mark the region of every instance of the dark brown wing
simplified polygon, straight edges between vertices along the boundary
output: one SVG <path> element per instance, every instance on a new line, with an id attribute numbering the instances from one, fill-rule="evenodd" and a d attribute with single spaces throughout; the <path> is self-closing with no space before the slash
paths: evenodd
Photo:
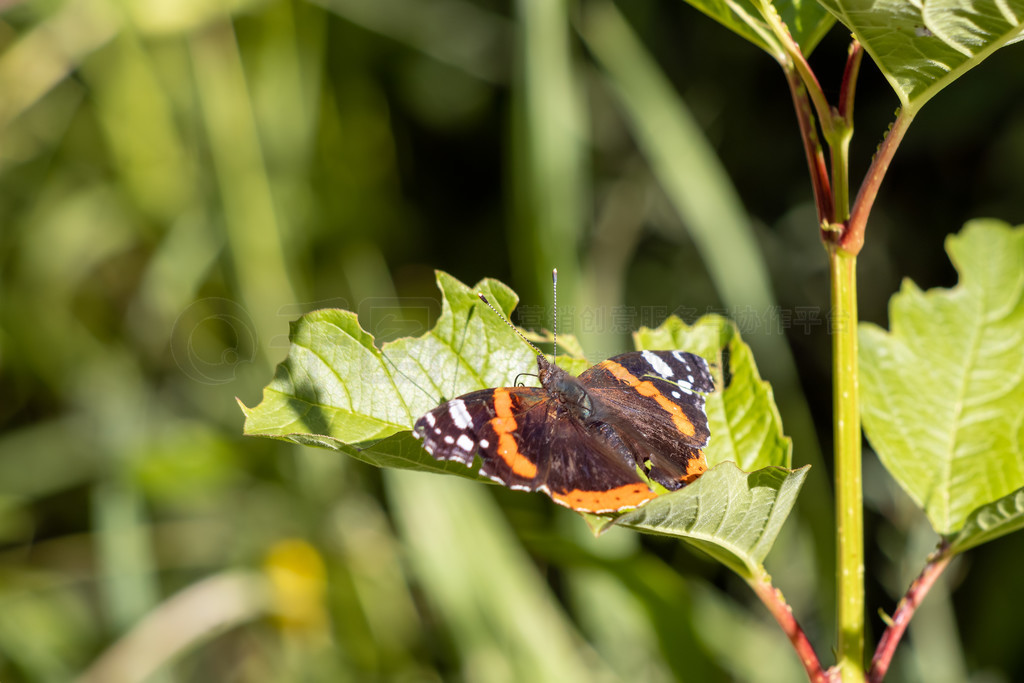
<path id="1" fill-rule="evenodd" d="M 589 369 L 579 378 L 594 401 L 595 411 L 594 418 L 608 425 L 617 435 L 626 449 L 651 478 L 670 489 L 676 489 L 692 481 L 707 469 L 702 449 L 707 445 L 710 436 L 702 393 L 714 391 L 714 384 L 705 360 L 697 355 L 680 351 L 643 351 L 624 354 L 604 361 Z"/>
<path id="2" fill-rule="evenodd" d="M 515 387 L 477 391 L 452 400 L 420 418 L 414 428 L 415 435 L 424 441 L 424 448 L 438 459 L 455 460 L 471 465 L 475 453 L 482 458 L 481 474 L 513 489 L 545 492 L 556 502 L 576 510 L 597 513 L 613 512 L 637 506 L 656 496 L 599 430 L 590 431 L 560 411 L 557 401 L 550 399 L 544 389 Z"/>

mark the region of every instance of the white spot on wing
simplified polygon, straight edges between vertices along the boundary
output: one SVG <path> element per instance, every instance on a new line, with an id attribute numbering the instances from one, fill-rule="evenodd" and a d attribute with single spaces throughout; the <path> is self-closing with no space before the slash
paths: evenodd
<path id="1" fill-rule="evenodd" d="M 673 373 L 671 367 L 656 354 L 650 351 L 642 351 L 642 356 L 652 367 L 658 375 L 667 378 L 673 377 Z"/>
<path id="2" fill-rule="evenodd" d="M 436 419 L 433 413 L 427 413 L 424 417 L 424 419 L 429 426 L 433 427 L 436 423 Z"/>
<path id="3" fill-rule="evenodd" d="M 454 444 L 455 440 L 452 436 L 448 435 L 444 437 L 444 442 L 449 445 Z"/>
<path id="4" fill-rule="evenodd" d="M 456 399 L 450 402 L 449 414 L 456 425 L 459 429 L 465 430 L 470 428 L 472 424 L 472 418 L 467 410 L 464 402 L 460 399 Z"/>
<path id="5" fill-rule="evenodd" d="M 474 445 L 472 440 L 467 435 L 463 434 L 457 438 L 456 445 L 462 450 L 468 452 L 472 450 Z"/>
<path id="6" fill-rule="evenodd" d="M 488 440 L 486 439 L 481 439 L 479 443 L 479 446 L 484 449 L 488 448 L 490 444 Z"/>

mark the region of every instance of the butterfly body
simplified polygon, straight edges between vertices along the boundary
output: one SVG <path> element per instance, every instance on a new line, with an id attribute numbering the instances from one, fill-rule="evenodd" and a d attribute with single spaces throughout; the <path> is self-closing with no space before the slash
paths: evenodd
<path id="1" fill-rule="evenodd" d="M 470 467 L 478 454 L 482 460 L 481 474 L 513 489 L 543 491 L 560 504 L 579 511 L 605 513 L 637 507 L 657 495 L 639 473 L 673 491 L 692 481 L 707 469 L 702 450 L 709 437 L 703 394 L 715 390 L 707 363 L 697 355 L 679 351 L 643 351 L 623 354 L 601 362 L 575 377 L 538 354 L 537 360 L 541 387 L 509 387 L 478 390 L 451 400 L 418 419 L 413 432 L 436 459 L 459 461 Z"/>

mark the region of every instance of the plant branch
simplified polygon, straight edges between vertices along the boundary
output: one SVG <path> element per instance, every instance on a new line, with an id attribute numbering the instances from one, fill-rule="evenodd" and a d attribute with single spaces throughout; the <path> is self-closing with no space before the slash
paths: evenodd
<path id="1" fill-rule="evenodd" d="M 847 62 L 844 71 L 838 106 L 831 111 L 833 119 L 826 135 L 830 150 L 832 189 L 833 187 L 831 224 L 836 225 L 843 225 L 850 217 L 849 148 L 853 133 L 853 113 L 857 79 L 864 50 L 855 39 L 850 46 Z M 833 240 L 838 233 L 830 231 L 822 235 L 823 239 Z"/>
<path id="2" fill-rule="evenodd" d="M 806 86 L 793 68 L 783 68 L 792 97 L 807 161 L 819 223 L 826 224 L 832 220 L 832 189 L 821 143 L 818 135 L 813 111 Z"/>
<path id="3" fill-rule="evenodd" d="M 857 350 L 856 256 L 829 243 L 832 309 L 831 328 L 833 364 L 833 409 L 834 419 L 838 581 L 837 589 L 838 645 L 838 668 L 843 683 L 864 682 L 864 632 L 865 626 L 862 474 L 861 465 L 861 436 Z"/>
<path id="4" fill-rule="evenodd" d="M 844 71 L 838 103 L 838 114 L 846 121 L 847 125 L 852 126 L 853 105 L 861 62 L 863 57 L 864 51 L 858 40 L 854 39 L 850 44 L 847 61 Z"/>
<path id="5" fill-rule="evenodd" d="M 939 577 L 947 567 L 954 555 L 944 541 L 937 552 L 931 557 L 920 574 L 912 583 L 899 603 L 890 623 L 879 642 L 872 660 L 867 679 L 869 683 L 880 683 L 886 674 L 896 648 L 916 610 Z"/>
<path id="6" fill-rule="evenodd" d="M 862 249 L 867 219 L 876 198 L 881 183 L 888 169 L 889 165 L 913 118 L 913 113 L 908 114 L 906 109 L 901 109 L 874 157 L 854 202 L 849 221 L 838 244 L 839 248 L 850 254 L 856 255 Z"/>
<path id="7" fill-rule="evenodd" d="M 789 65 L 780 59 L 780 63 L 787 74 L 788 80 L 793 69 L 798 74 L 805 87 L 805 94 L 813 104 L 827 138 L 831 129 L 832 122 L 831 109 L 818 80 L 803 54 L 802 50 L 792 35 L 773 4 L 767 2 L 759 5 L 760 13 L 770 27 L 789 59 Z"/>
<path id="8" fill-rule="evenodd" d="M 805 633 L 793 615 L 792 610 L 779 590 L 773 586 L 767 572 L 748 580 L 748 583 L 776 620 L 786 634 L 807 672 L 810 683 L 831 683 L 831 676 L 824 671 L 816 654 Z"/>

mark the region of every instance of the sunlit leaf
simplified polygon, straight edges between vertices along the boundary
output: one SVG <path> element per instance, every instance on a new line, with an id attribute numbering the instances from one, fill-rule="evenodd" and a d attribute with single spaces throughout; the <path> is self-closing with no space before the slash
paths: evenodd
<path id="1" fill-rule="evenodd" d="M 778 13 L 805 55 L 809 55 L 835 21 L 819 3 L 812 0 L 777 0 L 773 3 L 766 0 L 685 0 L 691 5 L 726 27 L 773 55 L 781 55 L 782 49 L 763 17 L 768 11 Z"/>
<path id="2" fill-rule="evenodd" d="M 949 540 L 951 552 L 960 552 L 1020 529 L 1024 527 L 1024 487 L 987 505 L 982 506 L 973 511 L 962 528 Z"/>
<path id="3" fill-rule="evenodd" d="M 731 463 L 722 463 L 708 471 L 693 483 L 678 491 L 658 497 L 645 505 L 620 517 L 617 524 L 652 533 L 677 537 L 702 550 L 745 578 L 752 578 L 762 571 L 761 566 L 791 510 L 810 466 L 793 471 L 778 467 L 767 467 L 751 473 L 745 473 Z"/>
<path id="4" fill-rule="evenodd" d="M 459 463 L 438 461 L 424 451 L 409 433 L 416 419 L 445 400 L 481 388 L 512 385 L 519 373 L 535 368 L 534 354 L 475 294 L 483 292 L 491 303 L 508 315 L 518 300 L 514 292 L 495 280 L 484 280 L 471 288 L 440 272 L 436 278 L 443 295 L 441 315 L 435 327 L 421 337 L 400 339 L 377 348 L 371 335 L 361 328 L 354 312 L 330 309 L 311 312 L 292 323 L 289 356 L 280 364 L 259 405 L 250 409 L 243 406 L 246 434 L 279 438 L 298 443 L 341 450 L 370 464 L 466 474 L 471 472 Z"/>
<path id="5" fill-rule="evenodd" d="M 936 531 L 945 535 L 960 531 L 956 542 L 964 547 L 974 544 L 973 537 L 989 539 L 1017 528 L 1011 513 L 1006 524 L 988 524 L 991 514 L 978 511 L 1024 487 L 1024 352 L 1024 228 L 1014 228 L 995 220 L 971 221 L 960 234 L 947 239 L 947 250 L 961 277 L 957 287 L 923 292 L 908 280 L 890 302 L 890 332 L 865 323 L 860 330 L 864 425 L 868 437 L 886 468 L 924 511 Z"/>
<path id="6" fill-rule="evenodd" d="M 444 296 L 442 314 L 436 327 L 421 337 L 401 339 L 377 349 L 371 336 L 360 328 L 354 314 L 337 310 L 318 311 L 304 316 L 292 326 L 292 348 L 257 408 L 246 409 L 246 433 L 341 450 L 368 463 L 383 467 L 452 472 L 472 477 L 472 471 L 455 462 L 435 462 L 408 433 L 415 419 L 445 399 L 474 389 L 513 384 L 516 375 L 533 365 L 532 351 L 507 330 L 503 322 L 480 304 L 474 292 L 482 290 L 508 315 L 516 301 L 514 293 L 495 281 L 484 281 L 472 289 L 441 273 L 437 279 Z M 769 550 L 807 472 L 785 470 L 790 461 L 790 441 L 783 435 L 769 386 L 760 379 L 751 354 L 731 322 L 719 316 L 707 316 L 691 327 L 672 317 L 657 329 L 641 329 L 635 340 L 638 348 L 686 349 L 712 359 L 718 391 L 708 396 L 708 410 L 713 438 L 707 452 L 711 464 L 721 463 L 688 487 L 652 501 L 647 512 L 626 514 L 619 521 L 637 529 L 684 538 L 745 576 L 752 576 Z M 596 533 L 607 523 L 590 519 Z M 735 465 L 760 470 L 750 474 Z"/>
<path id="7" fill-rule="evenodd" d="M 939 91 L 996 50 L 1019 37 L 1024 26 L 1024 0 L 930 0 L 926 2 L 911 2 L 907 0 L 821 0 L 822 4 L 850 29 L 878 65 L 908 111 L 913 112 Z"/>

